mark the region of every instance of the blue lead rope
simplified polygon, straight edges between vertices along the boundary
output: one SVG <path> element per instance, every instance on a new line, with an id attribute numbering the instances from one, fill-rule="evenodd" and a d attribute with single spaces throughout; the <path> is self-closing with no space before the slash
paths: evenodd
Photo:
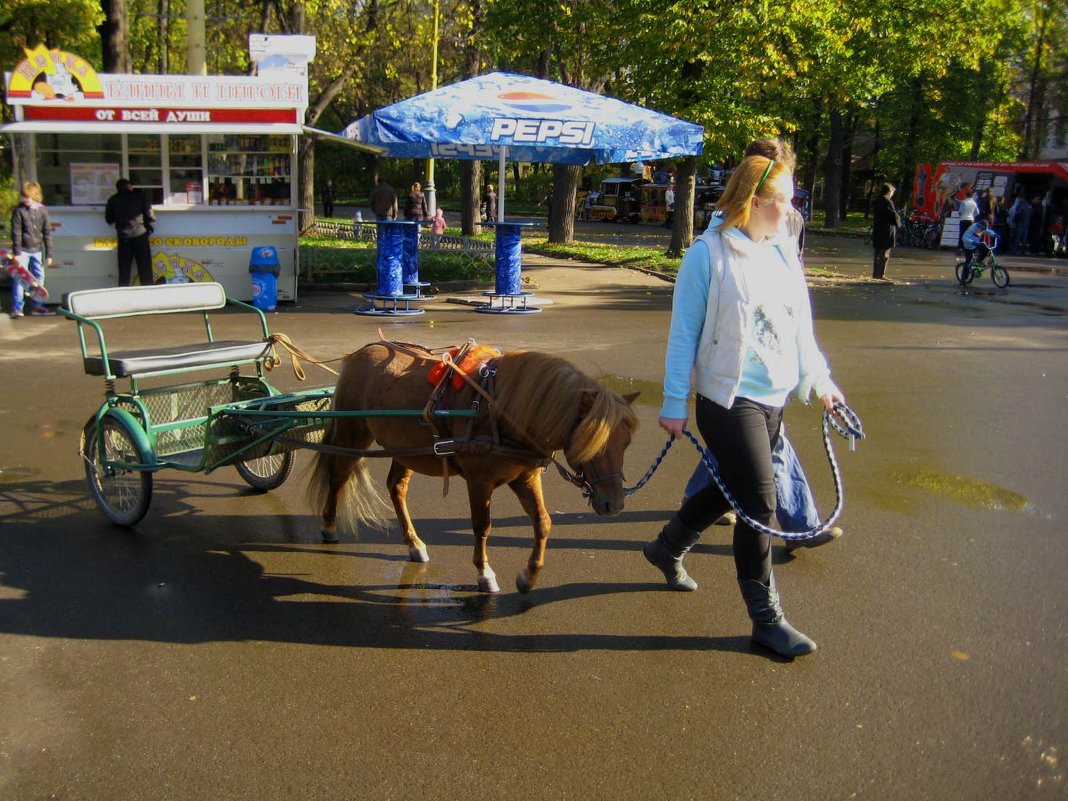
<path id="1" fill-rule="evenodd" d="M 843 507 L 844 495 L 841 476 L 831 443 L 829 433 L 831 429 L 850 442 L 850 450 L 854 450 L 856 441 L 865 437 L 862 424 L 855 412 L 843 403 L 835 403 L 832 411 L 824 411 L 822 426 L 822 436 L 834 480 L 836 503 L 829 517 L 816 527 L 802 532 L 784 532 L 766 526 L 750 517 L 741 507 L 738 501 L 728 489 L 719 473 L 718 464 L 711 452 L 703 447 L 693 433 L 687 430 L 682 431 L 694 445 L 711 478 L 743 522 L 758 532 L 793 541 L 807 540 L 826 532 L 838 518 Z M 625 495 L 629 496 L 640 490 L 652 477 L 674 443 L 674 438 L 669 437 L 659 456 L 639 482 L 633 488 L 625 488 Z"/>

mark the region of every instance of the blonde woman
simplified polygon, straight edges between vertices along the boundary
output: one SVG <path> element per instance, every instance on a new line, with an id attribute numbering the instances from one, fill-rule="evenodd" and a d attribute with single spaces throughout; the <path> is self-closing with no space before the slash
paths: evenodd
<path id="1" fill-rule="evenodd" d="M 12 253 L 43 287 L 45 283 L 45 267 L 52 265 L 53 242 L 49 215 L 44 205 L 41 187 L 37 182 L 25 182 L 21 187 L 19 204 L 13 209 L 11 219 Z M 15 277 L 12 281 L 10 316 L 15 319 L 24 317 L 24 306 L 26 285 Z M 32 298 L 30 316 L 52 316 L 56 314 L 34 297 Z"/>
<path id="2" fill-rule="evenodd" d="M 404 214 L 406 220 L 422 222 L 430 217 L 430 215 L 425 195 L 422 191 L 420 183 L 416 182 L 412 184 L 406 203 Z"/>
<path id="3" fill-rule="evenodd" d="M 810 301 L 796 249 L 777 237 L 794 195 L 792 170 L 785 164 L 756 154 L 745 158 L 732 176 L 718 206 L 723 222 L 697 239 L 685 255 L 677 278 L 665 364 L 664 397 L 658 424 L 676 438 L 681 436 L 688 419 L 687 400 L 691 391 L 691 374 L 696 392 L 696 425 L 718 463 L 726 485 L 750 517 L 769 526 L 777 503 L 771 451 L 781 426 L 783 405 L 792 391 L 806 402 L 813 389 L 827 408 L 843 398 L 814 339 Z M 816 644 L 785 621 L 771 568 L 771 538 L 739 520 L 734 529 L 733 547 L 738 583 L 753 624 L 752 640 L 790 658 L 815 651 Z M 671 588 L 692 591 L 697 585 L 682 566 L 682 559 L 700 537 L 701 532 L 731 508 L 721 492 L 713 484 L 690 497 L 644 550 L 647 560 L 662 570 Z"/>

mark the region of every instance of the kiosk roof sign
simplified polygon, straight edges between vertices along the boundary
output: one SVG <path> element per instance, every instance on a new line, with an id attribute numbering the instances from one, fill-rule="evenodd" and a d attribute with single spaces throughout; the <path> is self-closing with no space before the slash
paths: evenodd
<path id="1" fill-rule="evenodd" d="M 138 107 L 159 104 L 175 107 L 243 109 L 305 109 L 308 104 L 307 69 L 275 71 L 269 76 L 220 76 L 99 74 L 83 59 L 76 55 L 40 46 L 26 52 L 27 58 L 8 75 L 6 97 L 8 104 L 15 106 L 46 106 L 61 103 L 66 106 Z M 315 39 L 311 37 L 276 37 L 283 39 Z"/>

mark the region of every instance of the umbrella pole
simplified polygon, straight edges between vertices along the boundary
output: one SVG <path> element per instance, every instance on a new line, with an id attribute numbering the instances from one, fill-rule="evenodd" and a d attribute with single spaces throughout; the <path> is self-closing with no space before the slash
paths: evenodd
<path id="1" fill-rule="evenodd" d="M 498 205 L 498 215 L 497 222 L 504 222 L 505 193 L 505 178 L 507 146 L 502 145 L 499 152 L 498 171 L 498 196 L 499 200 Z"/>

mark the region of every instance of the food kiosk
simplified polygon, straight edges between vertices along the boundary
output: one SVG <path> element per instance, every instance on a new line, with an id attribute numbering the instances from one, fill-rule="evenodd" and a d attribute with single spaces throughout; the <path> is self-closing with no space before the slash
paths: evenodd
<path id="1" fill-rule="evenodd" d="M 230 296 L 248 301 L 252 293 L 248 267 L 253 247 L 274 246 L 279 258 L 278 298 L 291 301 L 297 298 L 298 232 L 297 142 L 308 101 L 307 63 L 314 55 L 314 36 L 250 36 L 250 51 L 259 68 L 256 76 L 135 75 L 99 74 L 79 55 L 38 46 L 5 77 L 6 99 L 17 120 L 1 128 L 14 142 L 16 181 L 33 180 L 40 182 L 53 225 L 54 265 L 46 274 L 46 283 L 55 299 L 70 291 L 117 285 L 116 231 L 104 221 L 104 206 L 119 177 L 126 177 L 150 199 L 158 221 L 150 238 L 155 282 L 219 281 Z"/>

